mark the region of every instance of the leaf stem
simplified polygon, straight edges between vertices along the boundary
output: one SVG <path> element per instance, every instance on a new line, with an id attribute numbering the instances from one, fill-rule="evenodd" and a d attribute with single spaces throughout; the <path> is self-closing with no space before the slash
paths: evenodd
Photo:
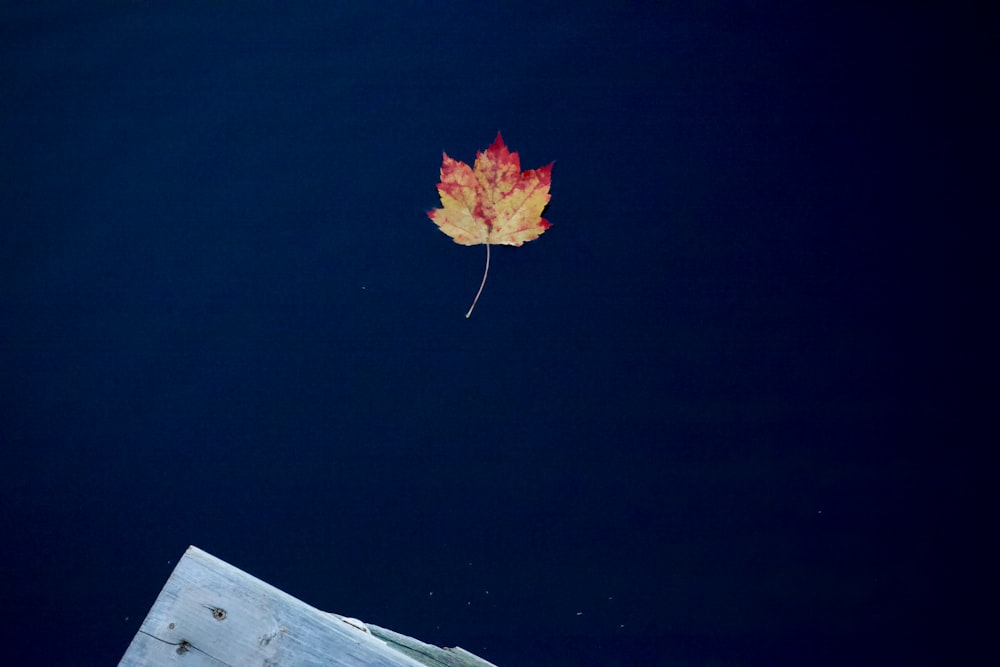
<path id="1" fill-rule="evenodd" d="M 484 274 L 480 287 L 470 308 L 465 317 L 469 319 L 473 311 L 483 290 L 487 278 L 490 260 L 490 245 L 487 240 L 486 247 L 487 254 L 486 257 L 486 262 Z"/>

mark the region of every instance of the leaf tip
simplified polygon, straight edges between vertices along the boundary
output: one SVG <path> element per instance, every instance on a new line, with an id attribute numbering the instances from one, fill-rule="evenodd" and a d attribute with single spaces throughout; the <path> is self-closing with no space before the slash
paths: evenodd
<path id="1" fill-rule="evenodd" d="M 498 130 L 497 136 L 493 143 L 488 150 L 495 150 L 502 147 L 505 147 L 500 131 Z"/>

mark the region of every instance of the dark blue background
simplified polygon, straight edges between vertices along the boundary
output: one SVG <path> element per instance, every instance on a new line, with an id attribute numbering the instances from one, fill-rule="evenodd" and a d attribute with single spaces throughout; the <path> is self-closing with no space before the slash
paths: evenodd
<path id="1" fill-rule="evenodd" d="M 0 17 L 0 446 L 3 451 L 1 596 L 6 651 L 31 650 L 20 664 L 115 664 L 187 544 L 195 544 L 321 609 L 352 615 L 440 645 L 460 645 L 500 665 L 747 665 L 996 663 L 995 589 L 990 451 L 996 405 L 996 243 L 986 230 L 996 222 L 982 195 L 995 184 L 995 47 L 985 16 L 929 4 L 899 12 L 816 3 L 790 12 L 765 3 L 509 3 L 499 6 L 426 1 L 359 9 L 346 3 L 6 2 Z M 521 248 L 495 247 L 490 278 L 473 318 L 463 318 L 480 280 L 485 251 L 453 244 L 429 222 L 442 151 L 469 162 L 500 132 L 528 169 L 555 161 L 548 233 Z"/>

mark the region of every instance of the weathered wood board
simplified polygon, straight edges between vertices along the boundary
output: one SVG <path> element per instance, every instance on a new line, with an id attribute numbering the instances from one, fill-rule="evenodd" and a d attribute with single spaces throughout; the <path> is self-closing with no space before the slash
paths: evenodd
<path id="1" fill-rule="evenodd" d="M 412 657 L 422 664 L 434 667 L 497 667 L 460 647 L 442 648 L 427 644 L 408 636 L 368 623 L 367 627 L 374 636 L 384 641 L 390 646 Z"/>
<path id="2" fill-rule="evenodd" d="M 423 667 L 427 665 L 459 667 L 496 667 L 459 648 L 442 649 L 376 626 L 372 629 L 358 620 L 320 611 L 191 545 L 178 563 L 120 662 L 120 667 L 219 666 L 303 667 L 313 665 L 336 667 Z"/>

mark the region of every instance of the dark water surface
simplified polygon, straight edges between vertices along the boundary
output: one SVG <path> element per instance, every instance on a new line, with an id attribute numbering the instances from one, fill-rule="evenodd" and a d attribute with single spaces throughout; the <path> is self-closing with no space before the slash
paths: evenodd
<path id="1" fill-rule="evenodd" d="M 441 645 L 460 645 L 500 665 L 839 665 L 997 664 L 994 614 L 982 612 L 995 593 L 990 452 L 996 435 L 996 262 L 991 170 L 996 118 L 986 101 L 998 78 L 984 16 L 928 6 L 897 12 L 815 4 L 791 13 L 760 3 L 449 3 L 428 1 L 350 8 L 353 3 L 6 2 L 0 18 L 0 442 L 3 454 L 1 606 L 7 641 L 32 653 L 17 664 L 115 665 L 183 550 L 192 543 L 323 610 L 351 615 Z M 463 317 L 480 281 L 485 249 L 455 245 L 429 222 L 442 151 L 470 163 L 500 132 L 528 169 L 555 161 L 548 233 L 523 247 L 493 247 L 489 281 L 471 320 Z"/>

